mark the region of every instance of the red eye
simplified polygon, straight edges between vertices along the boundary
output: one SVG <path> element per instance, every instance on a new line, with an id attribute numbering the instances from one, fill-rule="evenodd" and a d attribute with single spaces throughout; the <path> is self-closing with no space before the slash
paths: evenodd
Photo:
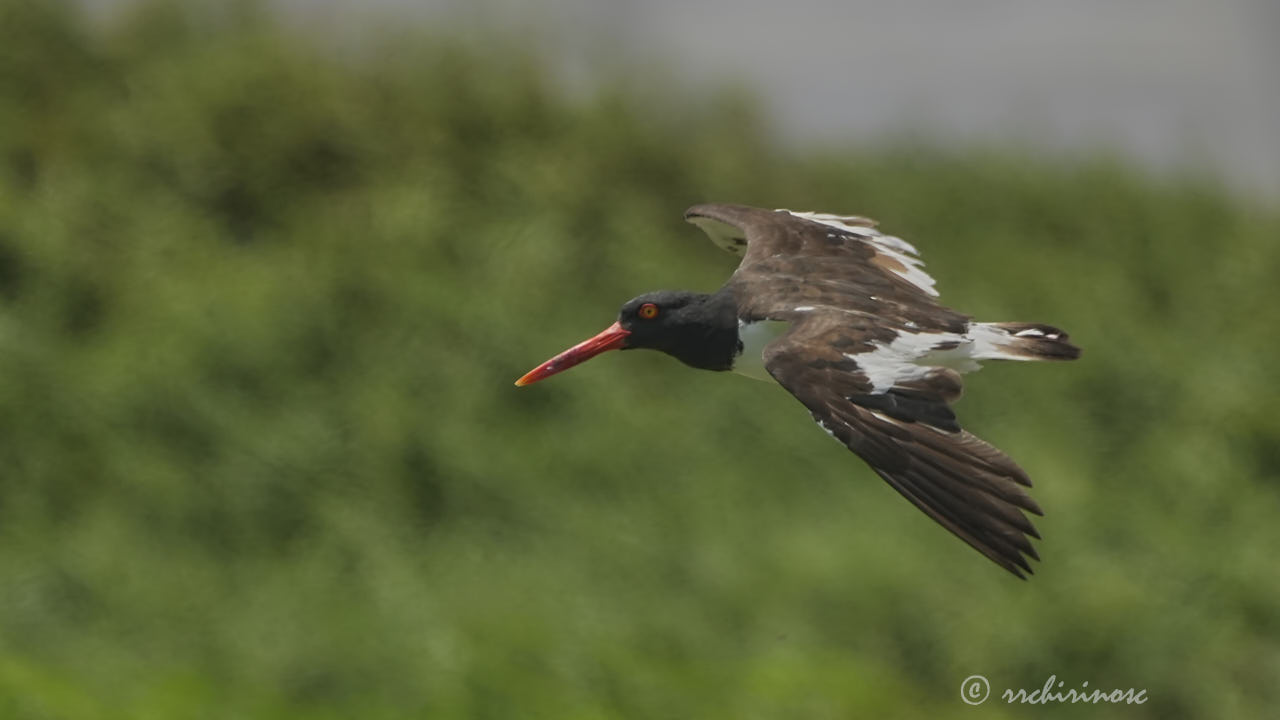
<path id="1" fill-rule="evenodd" d="M 658 316 L 659 311 L 657 306 L 652 303 L 646 303 L 641 305 L 637 312 L 638 316 L 643 319 L 652 319 Z"/>

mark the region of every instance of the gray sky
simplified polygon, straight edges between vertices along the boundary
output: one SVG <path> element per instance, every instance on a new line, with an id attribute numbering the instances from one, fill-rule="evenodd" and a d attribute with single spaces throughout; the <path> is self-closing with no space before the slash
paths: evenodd
<path id="1" fill-rule="evenodd" d="M 1280 202 L 1280 0 L 780 0 L 737 2 L 730 0 L 469 0 L 275 0 L 292 22 L 344 28 L 349 34 L 388 18 L 447 26 L 463 34 L 492 22 L 530 32 L 562 54 L 567 69 L 604 58 L 639 67 L 655 65 L 695 87 L 729 81 L 758 92 L 776 126 L 789 142 L 821 146 L 842 142 L 868 142 L 909 132 L 945 141 L 1009 144 L 1064 154 L 1101 147 L 1158 169 L 1191 167 L 1219 174 L 1244 194 Z M 129 0 L 86 0 L 101 7 Z"/>

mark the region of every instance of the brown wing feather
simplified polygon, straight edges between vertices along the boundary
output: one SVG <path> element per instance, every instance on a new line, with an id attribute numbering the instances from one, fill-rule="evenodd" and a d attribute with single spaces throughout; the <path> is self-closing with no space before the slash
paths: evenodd
<path id="1" fill-rule="evenodd" d="M 744 319 L 794 319 L 797 307 L 830 308 L 874 318 L 878 324 L 935 331 L 962 332 L 971 318 L 939 305 L 934 297 L 909 281 L 899 272 L 904 268 L 901 259 L 865 237 L 789 213 L 737 205 L 711 204 L 695 206 L 686 211 L 685 219 L 702 227 L 716 244 L 744 258 L 729 283 L 734 288 Z M 874 227 L 875 222 L 864 218 L 843 218 L 850 229 Z"/>
<path id="2" fill-rule="evenodd" d="M 1040 537 L 1023 510 L 1039 515 L 1043 513 L 1024 488 L 1031 484 L 1025 473 L 1005 454 L 959 427 L 947 403 L 959 394 L 959 380 L 953 371 L 941 369 L 882 393 L 873 393 L 868 378 L 837 345 L 869 344 L 873 337 L 868 331 L 851 328 L 832 313 L 821 313 L 807 317 L 765 349 L 765 366 L 775 379 L 802 402 L 821 426 L 871 466 L 886 482 L 933 519 L 1000 566 L 1018 576 L 1033 572 L 1024 556 L 1039 559 L 1028 537 Z"/>

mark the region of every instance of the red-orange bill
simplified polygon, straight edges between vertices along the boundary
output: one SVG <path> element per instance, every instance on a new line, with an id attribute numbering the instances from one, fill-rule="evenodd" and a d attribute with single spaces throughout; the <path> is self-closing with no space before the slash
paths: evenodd
<path id="1" fill-rule="evenodd" d="M 571 368 L 606 351 L 622 348 L 630 332 L 616 322 L 597 335 L 562 352 L 527 373 L 515 382 L 515 386 L 524 386 Z"/>

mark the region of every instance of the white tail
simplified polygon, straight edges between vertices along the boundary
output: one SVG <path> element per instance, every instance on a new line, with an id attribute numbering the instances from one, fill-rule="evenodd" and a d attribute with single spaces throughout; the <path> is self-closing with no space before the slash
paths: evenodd
<path id="1" fill-rule="evenodd" d="M 1007 360 L 1073 360 L 1080 356 L 1081 350 L 1068 342 L 1068 333 L 1049 325 L 1029 323 L 1004 322 L 1000 323 L 972 323 L 968 332 L 974 341 L 972 358 L 978 360 L 994 359 Z"/>

